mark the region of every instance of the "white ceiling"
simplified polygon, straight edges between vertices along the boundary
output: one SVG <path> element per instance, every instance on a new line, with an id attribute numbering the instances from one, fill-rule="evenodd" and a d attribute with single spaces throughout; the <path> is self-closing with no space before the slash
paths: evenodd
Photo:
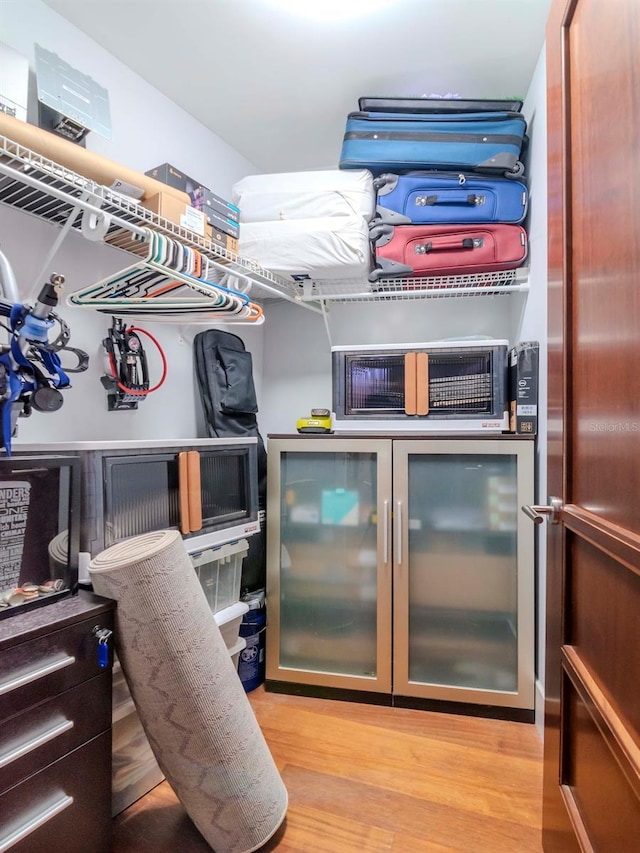
<path id="1" fill-rule="evenodd" d="M 374 0 L 370 0 L 367 15 L 340 21 L 310 19 L 307 14 L 325 12 L 334 0 L 297 0 L 295 13 L 281 11 L 276 0 L 44 0 L 47 4 L 204 124 L 265 173 L 337 167 L 346 115 L 357 108 L 358 96 L 414 96 L 455 93 L 468 98 L 525 97 L 544 41 L 545 24 L 550 0 Z M 342 0 L 338 5 L 344 10 L 350 0 Z M 387 4 L 375 11 L 375 2 Z"/>

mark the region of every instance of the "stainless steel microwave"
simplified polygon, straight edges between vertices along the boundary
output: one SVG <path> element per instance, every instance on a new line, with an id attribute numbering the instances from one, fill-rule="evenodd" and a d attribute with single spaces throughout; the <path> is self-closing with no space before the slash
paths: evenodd
<path id="1" fill-rule="evenodd" d="M 507 362 L 508 340 L 472 340 L 388 345 L 340 346 L 332 347 L 332 376 L 333 426 L 335 431 L 385 431 L 394 430 L 498 433 L 508 430 L 507 403 Z"/>
<path id="2" fill-rule="evenodd" d="M 178 529 L 183 536 L 187 550 L 191 554 L 251 535 L 260 530 L 258 514 L 257 439 L 252 437 L 180 440 L 80 442 L 16 446 L 16 453 L 45 453 L 72 452 L 80 457 L 82 472 L 80 541 L 80 581 L 89 580 L 85 569 L 90 559 L 105 548 L 127 538 L 160 529 Z"/>

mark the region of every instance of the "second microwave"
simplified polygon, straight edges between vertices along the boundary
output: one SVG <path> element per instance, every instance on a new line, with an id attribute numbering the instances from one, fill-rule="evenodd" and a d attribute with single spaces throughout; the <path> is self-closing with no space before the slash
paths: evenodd
<path id="1" fill-rule="evenodd" d="M 181 440 L 80 442 L 21 446 L 21 452 L 45 451 L 74 451 L 81 459 L 82 481 L 80 542 L 81 564 L 106 548 L 127 538 L 161 529 L 176 529 L 181 531 L 188 552 L 193 553 L 258 532 L 257 439 L 252 437 Z"/>
<path id="2" fill-rule="evenodd" d="M 333 423 L 335 431 L 383 431 L 396 430 L 466 432 L 500 432 L 508 430 L 506 389 L 508 340 L 474 340 L 363 346 L 340 346 L 332 348 Z"/>

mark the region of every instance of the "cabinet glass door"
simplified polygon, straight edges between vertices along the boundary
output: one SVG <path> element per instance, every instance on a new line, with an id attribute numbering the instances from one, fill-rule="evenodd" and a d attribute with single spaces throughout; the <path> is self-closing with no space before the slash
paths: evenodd
<path id="1" fill-rule="evenodd" d="M 396 692 L 466 701 L 479 690 L 490 703 L 522 705 L 516 699 L 523 686 L 523 674 L 532 675 L 525 651 L 532 648 L 533 574 L 522 567 L 521 504 L 531 502 L 516 451 L 499 442 L 476 442 L 470 451 L 468 442 L 438 442 L 429 453 L 420 445 L 394 456 L 397 478 L 404 481 L 395 492 L 398 542 L 396 586 L 396 649 L 394 687 Z M 496 701 L 496 694 L 503 694 L 503 701 Z"/>
<path id="2" fill-rule="evenodd" d="M 104 460 L 105 518 L 105 547 L 130 537 L 158 530 L 178 528 L 180 522 L 178 469 L 175 453 L 165 454 L 136 454 L 108 457 Z"/>
<path id="3" fill-rule="evenodd" d="M 257 473 L 252 466 L 251 453 L 248 447 L 234 449 L 218 450 L 211 451 L 200 450 L 201 507 L 203 528 L 211 530 L 217 527 L 228 527 L 235 523 L 249 520 L 257 503 L 257 496 L 250 493 L 254 479 L 257 480 Z"/>
<path id="4" fill-rule="evenodd" d="M 349 441 L 309 439 L 279 453 L 277 494 L 270 468 L 268 515 L 269 530 L 268 603 L 269 622 L 267 660 L 268 678 L 285 679 L 364 690 L 390 691 L 390 596 L 391 560 L 389 537 L 390 443 L 384 443 L 387 462 L 380 473 L 379 452 L 372 441 L 360 450 L 338 449 L 340 445 L 349 446 Z M 272 463 L 277 442 L 270 440 L 268 456 Z M 277 518 L 279 536 L 272 531 Z M 385 487 L 387 500 L 380 499 Z"/>

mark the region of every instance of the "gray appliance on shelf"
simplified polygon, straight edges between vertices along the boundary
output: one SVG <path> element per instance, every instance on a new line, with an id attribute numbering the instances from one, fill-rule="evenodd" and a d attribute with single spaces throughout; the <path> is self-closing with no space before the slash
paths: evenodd
<path id="1" fill-rule="evenodd" d="M 35 43 L 34 48 L 35 64 L 40 126 L 77 143 L 82 143 L 89 131 L 94 131 L 107 139 L 111 140 L 111 123 L 108 91 L 89 76 L 74 68 L 56 54 Z"/>
<path id="2" fill-rule="evenodd" d="M 0 111 L 8 115 L 27 122 L 29 77 L 29 61 L 26 57 L 4 43 L 0 43 L 0 67 L 2 71 L 0 78 Z"/>

